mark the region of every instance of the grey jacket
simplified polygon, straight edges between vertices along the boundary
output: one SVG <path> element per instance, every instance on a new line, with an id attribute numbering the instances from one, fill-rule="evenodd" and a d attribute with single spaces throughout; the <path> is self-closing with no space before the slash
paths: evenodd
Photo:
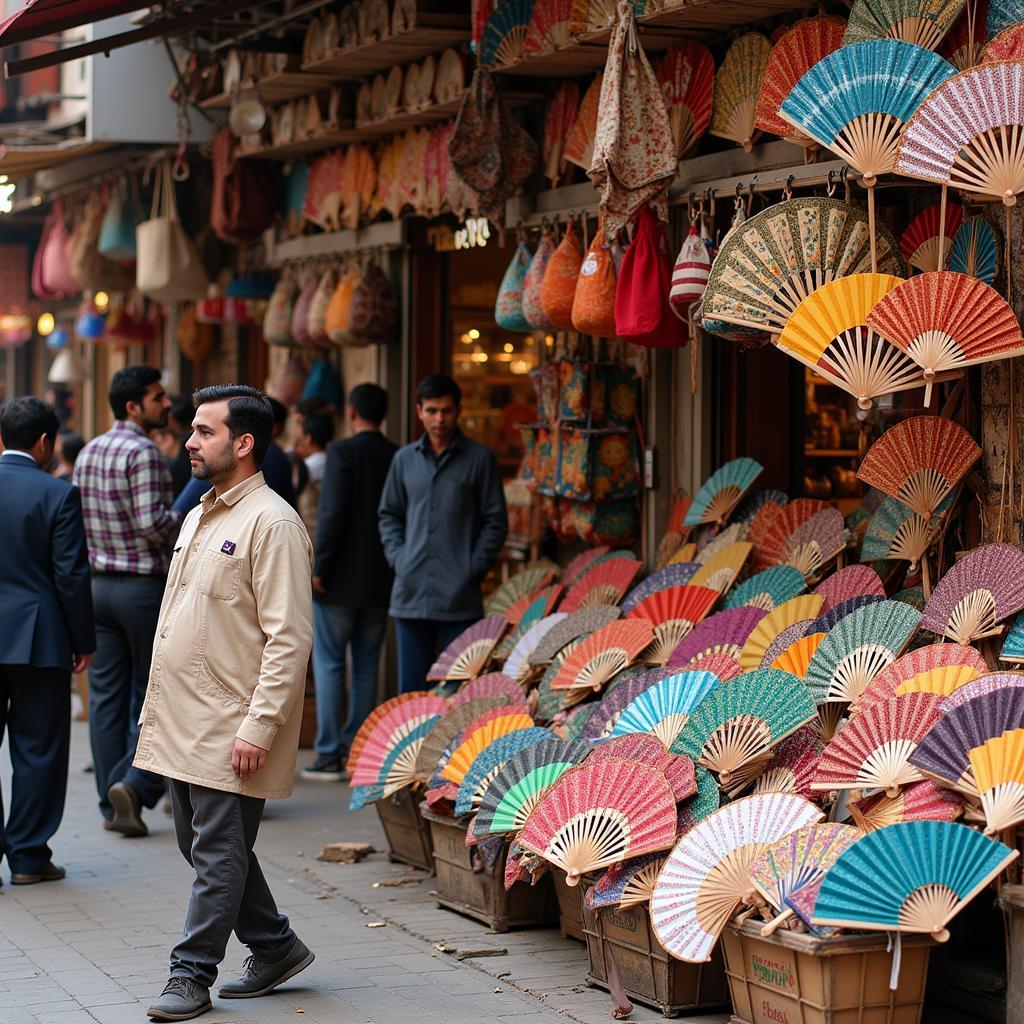
<path id="1" fill-rule="evenodd" d="M 379 509 L 380 531 L 387 560 L 396 573 L 389 611 L 393 617 L 442 621 L 457 621 L 482 616 L 480 582 L 501 550 L 507 534 L 507 513 L 498 466 L 490 450 L 457 431 L 449 447 L 436 458 L 426 435 L 397 451 L 386 479 Z"/>

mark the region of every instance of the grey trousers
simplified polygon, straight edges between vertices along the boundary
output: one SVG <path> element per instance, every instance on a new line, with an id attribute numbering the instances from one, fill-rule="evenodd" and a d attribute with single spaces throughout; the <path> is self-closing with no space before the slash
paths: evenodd
<path id="1" fill-rule="evenodd" d="M 182 937 L 170 955 L 170 975 L 186 977 L 207 988 L 213 985 L 232 930 L 258 961 L 272 963 L 288 955 L 296 937 L 286 917 L 279 912 L 253 850 L 265 801 L 169 779 L 175 829 L 179 850 L 196 871 Z"/>

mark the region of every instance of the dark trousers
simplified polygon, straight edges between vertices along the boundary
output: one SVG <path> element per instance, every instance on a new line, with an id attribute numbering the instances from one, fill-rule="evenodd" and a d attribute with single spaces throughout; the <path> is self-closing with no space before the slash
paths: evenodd
<path id="1" fill-rule="evenodd" d="M 162 777 L 132 767 L 139 732 L 138 721 L 147 688 L 153 644 L 164 587 L 163 577 L 122 574 L 100 574 L 92 578 L 92 591 L 96 624 L 97 652 L 90 671 L 89 692 L 89 731 L 100 810 L 107 819 L 114 813 L 107 799 L 107 791 L 114 783 L 123 782 L 135 789 L 145 807 L 155 807 L 166 789 Z"/>
<path id="2" fill-rule="evenodd" d="M 52 857 L 48 842 L 58 829 L 64 810 L 67 784 L 71 718 L 70 707 L 70 671 L 52 668 L 35 668 L 27 666 L 0 665 L 0 744 L 7 732 L 13 772 L 10 809 L 5 822 L 3 800 L 0 792 L 0 859 L 6 855 L 11 873 L 35 874 L 46 866 Z"/>
<path id="3" fill-rule="evenodd" d="M 170 975 L 184 976 L 207 988 L 213 985 L 232 930 L 258 961 L 273 963 L 288 955 L 296 938 L 286 917 L 279 912 L 253 850 L 265 801 L 169 779 L 174 824 L 178 847 L 195 872 L 182 938 L 170 955 Z"/>
<path id="4" fill-rule="evenodd" d="M 435 684 L 426 681 L 426 675 L 439 653 L 477 619 L 450 622 L 416 619 L 395 618 L 398 661 L 399 687 L 400 693 L 432 688 Z"/>

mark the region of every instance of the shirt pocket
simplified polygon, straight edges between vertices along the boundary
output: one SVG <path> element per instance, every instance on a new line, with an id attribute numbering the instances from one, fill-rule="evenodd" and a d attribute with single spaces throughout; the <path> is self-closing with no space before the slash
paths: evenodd
<path id="1" fill-rule="evenodd" d="M 207 552 L 203 557 L 200 567 L 200 575 L 199 586 L 201 593 L 213 599 L 229 601 L 234 599 L 238 591 L 241 573 L 241 559 L 218 552 Z"/>

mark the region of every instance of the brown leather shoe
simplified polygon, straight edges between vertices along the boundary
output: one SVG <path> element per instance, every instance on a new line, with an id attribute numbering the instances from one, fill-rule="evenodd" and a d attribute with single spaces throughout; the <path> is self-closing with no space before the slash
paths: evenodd
<path id="1" fill-rule="evenodd" d="M 13 885 L 29 885 L 65 879 L 66 873 L 64 867 L 56 865 L 50 862 L 40 872 L 31 874 L 21 873 L 11 873 L 11 881 Z"/>
<path id="2" fill-rule="evenodd" d="M 109 825 L 110 830 L 118 832 L 127 837 L 140 837 L 148 835 L 148 828 L 141 818 L 141 801 L 137 792 L 130 786 L 124 783 L 115 783 L 108 788 L 107 798 L 114 810 L 114 816 Z"/>

